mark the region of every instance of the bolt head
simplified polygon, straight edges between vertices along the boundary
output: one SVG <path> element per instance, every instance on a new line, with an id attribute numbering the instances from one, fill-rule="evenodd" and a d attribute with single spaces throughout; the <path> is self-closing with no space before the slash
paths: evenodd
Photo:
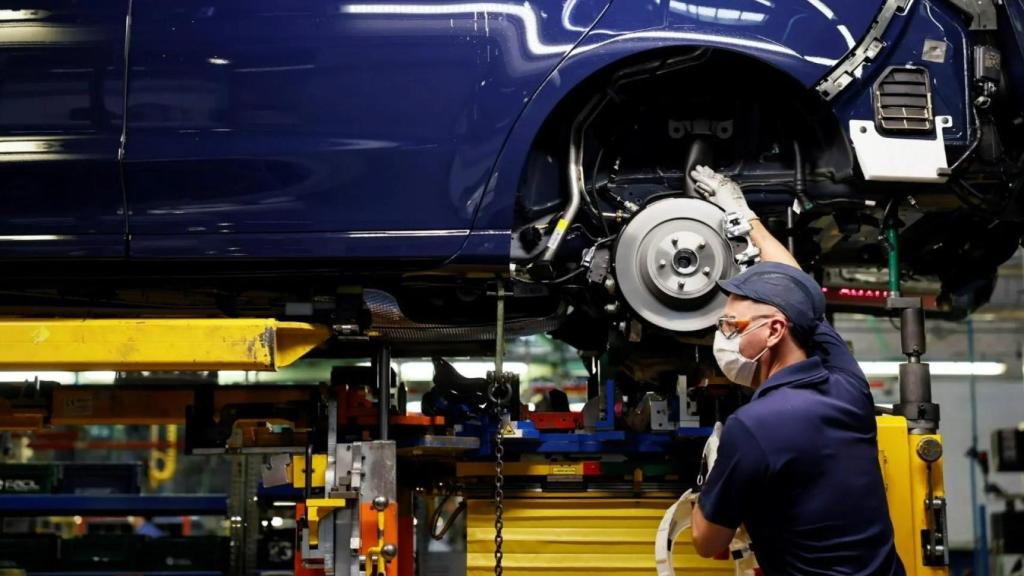
<path id="1" fill-rule="evenodd" d="M 670 241 L 673 246 L 674 247 L 678 246 L 679 241 L 678 237 L 672 237 Z"/>
<path id="2" fill-rule="evenodd" d="M 389 499 L 384 496 L 378 496 L 373 499 L 372 504 L 375 509 L 379 511 L 383 511 L 388 507 L 389 503 Z"/>
<path id="3" fill-rule="evenodd" d="M 391 560 L 397 556 L 397 547 L 393 544 L 388 543 L 381 547 L 381 552 L 382 556 L 387 560 Z"/>
<path id="4" fill-rule="evenodd" d="M 658 262 L 658 267 L 661 268 L 665 268 L 667 265 L 667 261 L 664 259 L 660 259 Z"/>
<path id="5" fill-rule="evenodd" d="M 677 281 L 677 287 L 679 290 L 683 290 L 685 287 L 685 281 L 681 280 Z"/>
<path id="6" fill-rule="evenodd" d="M 702 269 L 702 273 L 706 276 L 710 276 L 711 272 L 711 268 L 709 267 L 705 267 Z"/>
<path id="7" fill-rule="evenodd" d="M 919 442 L 916 448 L 916 451 L 919 457 L 926 462 L 931 463 L 936 461 L 942 457 L 943 449 L 941 443 L 933 438 L 925 438 Z"/>
<path id="8" fill-rule="evenodd" d="M 697 248 L 700 249 L 704 249 L 706 246 L 706 241 L 702 240 L 698 243 Z"/>

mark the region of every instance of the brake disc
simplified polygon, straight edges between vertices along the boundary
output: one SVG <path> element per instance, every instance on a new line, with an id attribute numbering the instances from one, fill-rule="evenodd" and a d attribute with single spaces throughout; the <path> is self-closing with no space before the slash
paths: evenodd
<path id="1" fill-rule="evenodd" d="M 700 330 L 715 325 L 727 298 L 717 287 L 717 281 L 726 279 L 741 271 L 736 263 L 732 245 L 723 235 L 724 212 L 711 203 L 696 198 L 673 198 L 654 202 L 636 215 L 620 233 L 615 253 L 615 272 L 617 283 L 623 297 L 635 313 L 648 322 L 667 330 L 684 332 Z"/>

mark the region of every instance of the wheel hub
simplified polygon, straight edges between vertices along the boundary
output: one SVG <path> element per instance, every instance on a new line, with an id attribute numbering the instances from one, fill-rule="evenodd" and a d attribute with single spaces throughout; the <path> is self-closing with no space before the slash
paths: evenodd
<path id="1" fill-rule="evenodd" d="M 716 287 L 716 282 L 736 274 L 740 270 L 734 261 L 732 245 L 722 236 L 723 212 L 706 201 L 690 198 L 676 198 L 655 202 L 636 215 L 621 233 L 616 250 L 616 276 L 623 296 L 632 309 L 648 322 L 671 331 L 693 331 L 709 327 L 715 323 L 726 298 Z"/>

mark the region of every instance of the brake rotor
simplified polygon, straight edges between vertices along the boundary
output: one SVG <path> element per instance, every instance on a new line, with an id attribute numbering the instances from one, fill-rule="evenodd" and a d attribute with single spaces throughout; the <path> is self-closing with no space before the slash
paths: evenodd
<path id="1" fill-rule="evenodd" d="M 620 233 L 615 254 L 615 271 L 617 283 L 622 295 L 631 308 L 644 320 L 667 330 L 683 332 L 700 330 L 715 325 L 727 298 L 717 287 L 717 281 L 726 279 L 741 271 L 735 260 L 732 244 L 722 235 L 724 213 L 711 203 L 696 198 L 674 198 L 654 202 L 636 215 Z"/>

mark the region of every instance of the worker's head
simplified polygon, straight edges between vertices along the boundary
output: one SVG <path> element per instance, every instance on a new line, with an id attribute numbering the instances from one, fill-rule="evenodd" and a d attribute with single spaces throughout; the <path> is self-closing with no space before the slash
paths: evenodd
<path id="1" fill-rule="evenodd" d="M 806 274 L 794 267 L 776 263 L 761 263 L 732 278 L 719 283 L 729 296 L 716 333 L 714 348 L 716 359 L 726 376 L 740 384 L 757 386 L 777 370 L 806 357 L 810 341 L 824 313 L 824 298 L 818 284 Z"/>

